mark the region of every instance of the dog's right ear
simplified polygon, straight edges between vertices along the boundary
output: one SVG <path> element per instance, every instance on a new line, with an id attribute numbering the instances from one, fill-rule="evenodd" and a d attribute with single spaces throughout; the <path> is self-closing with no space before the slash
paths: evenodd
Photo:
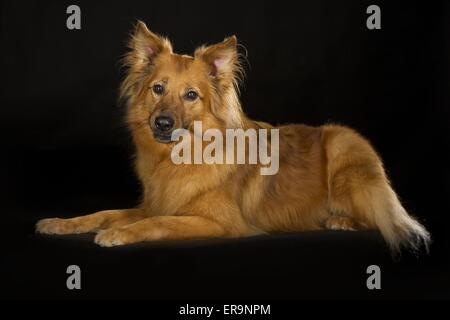
<path id="1" fill-rule="evenodd" d="M 172 53 L 172 46 L 168 39 L 161 37 L 150 31 L 142 21 L 138 21 L 135 28 L 128 45 L 131 50 L 126 54 L 123 60 L 123 66 L 128 69 L 126 76 L 121 85 L 120 96 L 122 98 L 127 99 L 139 92 L 139 91 L 142 86 L 142 81 L 145 76 L 151 73 L 157 56 L 164 53 Z"/>
<path id="2" fill-rule="evenodd" d="M 153 64 L 154 58 L 158 55 L 164 52 L 171 53 L 172 51 L 172 47 L 168 39 L 161 37 L 150 31 L 147 27 L 144 22 L 138 21 L 136 25 L 135 30 L 131 38 L 129 46 L 132 51 L 135 66 L 144 66 L 149 64 Z"/>

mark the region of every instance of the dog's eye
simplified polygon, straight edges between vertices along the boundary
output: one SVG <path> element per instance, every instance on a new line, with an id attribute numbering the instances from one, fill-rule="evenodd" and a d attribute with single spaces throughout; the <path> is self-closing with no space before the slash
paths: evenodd
<path id="1" fill-rule="evenodd" d="M 193 101 L 197 99 L 198 95 L 195 91 L 191 90 L 186 93 L 185 98 L 190 101 Z"/>
<path id="2" fill-rule="evenodd" d="M 163 86 L 159 84 L 155 84 L 153 87 L 153 92 L 158 95 L 160 95 L 164 93 L 164 88 Z"/>

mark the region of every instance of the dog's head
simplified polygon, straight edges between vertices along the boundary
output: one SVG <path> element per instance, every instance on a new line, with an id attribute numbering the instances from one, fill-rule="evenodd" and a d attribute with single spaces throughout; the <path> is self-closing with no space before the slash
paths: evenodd
<path id="1" fill-rule="evenodd" d="M 173 54 L 171 43 L 165 38 L 159 36 L 149 30 L 144 23 L 139 21 L 131 38 L 129 46 L 131 50 L 124 59 L 127 69 L 127 75 L 121 86 L 121 96 L 127 100 L 129 109 L 128 119 L 131 129 L 160 143 L 171 143 L 171 133 L 176 129 L 181 128 L 192 130 L 193 121 L 202 121 L 204 128 L 236 128 L 242 125 L 242 113 L 237 93 L 237 83 L 241 70 L 238 57 L 236 36 L 233 36 L 216 45 L 198 47 L 193 56 Z"/>

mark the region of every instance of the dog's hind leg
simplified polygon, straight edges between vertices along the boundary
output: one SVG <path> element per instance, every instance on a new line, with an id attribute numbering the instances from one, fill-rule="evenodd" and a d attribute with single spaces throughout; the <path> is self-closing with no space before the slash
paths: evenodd
<path id="1" fill-rule="evenodd" d="M 359 135 L 350 129 L 337 126 L 324 126 L 324 146 L 327 158 L 328 198 L 328 204 L 330 212 L 337 212 L 364 225 L 369 229 L 378 229 L 381 233 L 394 254 L 398 253 L 401 247 L 407 247 L 414 250 L 423 244 L 427 250 L 430 240 L 430 236 L 424 227 L 407 213 L 398 199 L 389 182 L 380 159 L 369 143 Z"/>
<path id="2" fill-rule="evenodd" d="M 119 210 L 106 210 L 83 216 L 67 219 L 55 218 L 41 219 L 36 225 L 36 231 L 45 234 L 73 234 L 95 232 L 104 229 L 122 226 L 136 222 L 147 217 L 141 209 L 123 209 Z"/>

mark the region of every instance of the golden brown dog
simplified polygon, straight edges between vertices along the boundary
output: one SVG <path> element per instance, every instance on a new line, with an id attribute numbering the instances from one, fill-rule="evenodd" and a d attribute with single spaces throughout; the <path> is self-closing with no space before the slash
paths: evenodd
<path id="1" fill-rule="evenodd" d="M 96 232 L 95 242 L 103 247 L 164 239 L 184 239 L 218 237 L 238 237 L 267 233 L 328 229 L 351 230 L 378 229 L 395 253 L 403 246 L 416 248 L 423 243 L 427 247 L 431 237 L 423 226 L 407 214 L 390 185 L 379 157 L 368 141 L 351 129 L 335 125 L 316 127 L 301 125 L 290 125 L 279 127 L 279 172 L 274 175 L 260 175 L 260 165 L 240 164 L 173 164 L 170 154 L 174 144 L 170 139 L 170 133 L 177 128 L 192 130 L 193 121 L 202 121 L 203 128 L 216 128 L 222 131 L 228 128 L 255 129 L 272 129 L 271 125 L 250 120 L 243 114 L 238 97 L 237 86 L 241 70 L 238 57 L 236 37 L 231 37 L 218 44 L 198 48 L 193 56 L 174 54 L 169 41 L 149 31 L 143 22 L 138 22 L 130 43 L 130 51 L 124 60 L 128 71 L 121 88 L 121 94 L 128 106 L 128 123 L 136 149 L 136 170 L 143 187 L 143 201 L 137 209 L 109 210 L 70 219 L 45 219 L 38 222 L 36 231 L 48 234 L 62 234 Z"/>

